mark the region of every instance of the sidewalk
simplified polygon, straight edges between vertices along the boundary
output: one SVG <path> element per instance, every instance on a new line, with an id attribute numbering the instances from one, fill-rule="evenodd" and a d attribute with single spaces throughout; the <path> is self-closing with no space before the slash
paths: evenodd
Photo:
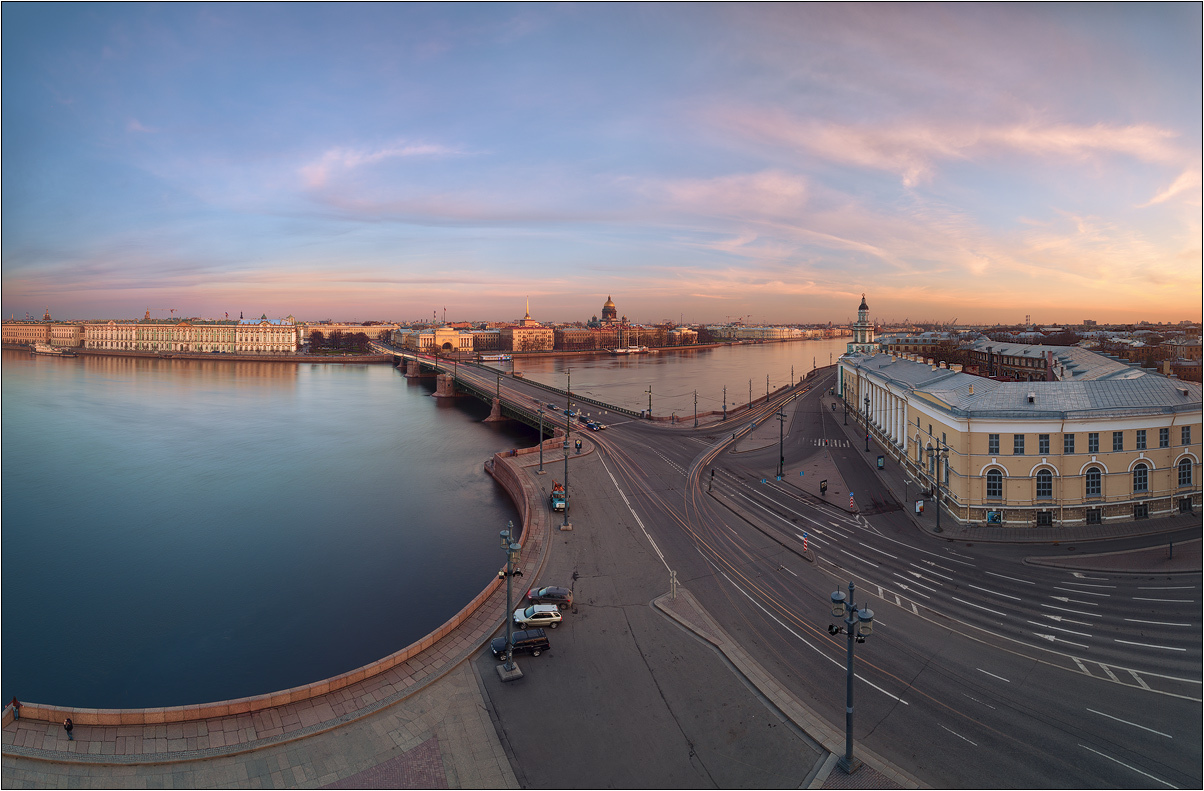
<path id="1" fill-rule="evenodd" d="M 972 527 L 961 525 L 946 512 L 941 521 L 941 532 L 937 532 L 936 509 L 930 497 L 926 499 L 924 514 L 914 513 L 914 502 L 921 497 L 922 487 L 901 469 L 879 442 L 871 435 L 869 454 L 864 451 L 864 430 L 859 422 L 851 419 L 847 426 L 834 419 L 836 427 L 841 429 L 853 448 L 864 455 L 867 465 L 875 464 L 878 454 L 888 454 L 884 470 L 874 470 L 881 482 L 904 508 L 914 525 L 924 533 L 949 540 L 1022 544 L 1062 544 L 1141 536 L 1153 536 L 1185 529 L 1202 527 L 1200 515 L 1188 514 L 1164 518 L 1087 526 L 1064 526 L 1017 528 L 981 525 Z M 1180 553 L 1183 562 L 1175 564 L 1177 571 L 1201 571 L 1199 560 L 1192 567 L 1189 552 Z M 834 396 L 823 396 L 823 404 L 838 403 L 836 415 L 840 416 L 839 399 Z"/>

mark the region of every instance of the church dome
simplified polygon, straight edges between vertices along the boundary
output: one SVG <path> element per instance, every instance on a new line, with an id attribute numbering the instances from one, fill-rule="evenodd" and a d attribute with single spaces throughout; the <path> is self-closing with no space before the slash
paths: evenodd
<path id="1" fill-rule="evenodd" d="M 863 293 L 861 302 L 859 306 L 858 310 L 862 311 L 866 311 L 869 309 L 866 303 L 865 298 L 865 294 Z"/>
<path id="2" fill-rule="evenodd" d="M 617 309 L 609 295 L 602 309 L 602 317 L 604 321 L 610 320 L 612 321 L 617 318 Z"/>

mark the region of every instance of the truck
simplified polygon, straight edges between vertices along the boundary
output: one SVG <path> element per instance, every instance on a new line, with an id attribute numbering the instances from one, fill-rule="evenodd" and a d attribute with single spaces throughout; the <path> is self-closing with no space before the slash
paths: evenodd
<path id="1" fill-rule="evenodd" d="M 550 503 L 551 507 L 554 512 L 564 512 L 567 507 L 567 498 L 564 485 L 554 480 L 550 496 Z"/>

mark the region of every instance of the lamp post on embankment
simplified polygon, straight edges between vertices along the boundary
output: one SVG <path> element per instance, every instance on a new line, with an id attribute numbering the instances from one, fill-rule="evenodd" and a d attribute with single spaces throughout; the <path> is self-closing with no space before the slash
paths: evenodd
<path id="1" fill-rule="evenodd" d="M 543 421 L 544 410 L 540 407 L 537 411 L 539 415 L 539 419 L 540 423 L 539 428 L 539 468 L 537 473 L 541 475 L 545 474 L 544 466 L 543 447 L 544 442 Z"/>
<path id="2" fill-rule="evenodd" d="M 849 581 L 848 596 L 838 590 L 831 594 L 831 613 L 834 618 L 844 618 L 845 627 L 829 624 L 828 632 L 833 635 L 844 633 L 848 635 L 846 685 L 846 725 L 845 754 L 838 763 L 845 772 L 851 774 L 861 767 L 861 760 L 853 757 L 854 668 L 855 657 L 854 650 L 855 643 L 863 643 L 866 637 L 872 633 L 873 613 L 868 607 L 858 609 L 854 602 L 854 583 Z"/>
<path id="3" fill-rule="evenodd" d="M 511 578 L 522 574 L 521 569 L 515 569 L 522 548 L 520 544 L 511 540 L 513 527 L 513 522 L 509 521 L 507 529 L 500 531 L 501 547 L 506 553 L 507 560 L 505 571 L 498 573 L 506 577 L 506 609 L 505 613 L 506 627 L 506 644 L 505 661 L 497 669 L 501 681 L 511 681 L 522 677 L 522 673 L 517 667 L 513 659 L 513 618 L 512 589 Z"/>

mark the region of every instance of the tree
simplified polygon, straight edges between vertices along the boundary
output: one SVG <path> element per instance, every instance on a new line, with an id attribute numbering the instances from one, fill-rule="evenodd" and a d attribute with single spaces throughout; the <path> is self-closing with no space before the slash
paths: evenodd
<path id="1" fill-rule="evenodd" d="M 332 348 L 341 349 L 345 346 L 345 335 L 342 331 L 336 330 L 330 333 L 328 345 Z"/>
<path id="2" fill-rule="evenodd" d="M 323 332 L 314 330 L 316 331 L 311 332 L 309 338 L 311 349 L 319 349 L 326 345 L 327 340 Z"/>
<path id="3" fill-rule="evenodd" d="M 347 344 L 353 349 L 361 352 L 366 351 L 370 340 L 366 333 L 361 331 L 350 335 L 347 339 Z"/>

